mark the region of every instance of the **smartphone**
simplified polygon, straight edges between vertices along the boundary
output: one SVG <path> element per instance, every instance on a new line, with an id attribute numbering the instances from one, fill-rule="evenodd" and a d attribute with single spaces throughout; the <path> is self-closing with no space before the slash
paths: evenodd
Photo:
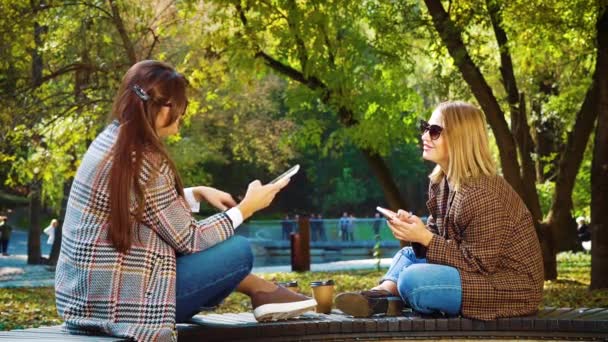
<path id="1" fill-rule="evenodd" d="M 378 206 L 377 205 L 376 210 L 380 213 L 386 218 L 390 220 L 391 219 L 395 218 L 397 214 L 394 212 L 388 209 Z"/>
<path id="2" fill-rule="evenodd" d="M 270 182 L 269 184 L 273 184 L 278 182 L 285 178 L 289 178 L 296 174 L 299 170 L 300 167 L 299 164 L 297 164 Z"/>

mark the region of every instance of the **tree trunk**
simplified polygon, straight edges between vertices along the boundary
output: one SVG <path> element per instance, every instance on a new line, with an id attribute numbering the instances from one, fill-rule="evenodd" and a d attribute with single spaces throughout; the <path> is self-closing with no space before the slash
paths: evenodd
<path id="1" fill-rule="evenodd" d="M 361 149 L 362 152 L 369 165 L 380 184 L 384 193 L 385 198 L 391 210 L 403 209 L 408 210 L 409 206 L 405 199 L 401 195 L 397 186 L 384 159 L 376 153 L 366 149 Z"/>
<path id="2" fill-rule="evenodd" d="M 55 238 L 49 258 L 49 265 L 56 265 L 60 253 L 62 238 L 62 233 L 66 210 L 71 188 L 73 181 L 73 177 L 65 180 L 63 187 L 63 196 L 61 208 L 59 216 L 59 224 L 55 232 Z M 76 105 L 87 101 L 87 96 L 84 90 L 89 86 L 91 69 L 77 69 L 74 76 L 75 80 L 74 95 Z M 81 45 L 82 49 L 80 53 L 81 59 L 84 64 L 90 64 L 89 48 L 87 42 L 87 32 L 90 28 L 90 21 L 86 19 L 81 22 Z M 71 167 L 74 172 L 77 168 L 76 162 L 77 156 L 74 147 L 71 151 L 72 159 Z M 79 117 L 82 113 L 82 106 L 79 106 L 78 113 Z"/>
<path id="3" fill-rule="evenodd" d="M 41 196 L 41 181 L 36 174 L 35 180 L 31 183 L 29 197 L 30 204 L 29 205 L 29 215 L 30 225 L 28 233 L 28 257 L 27 264 L 41 264 L 41 248 L 40 241 L 41 229 L 40 225 L 41 203 L 40 194 Z"/>
<path id="4" fill-rule="evenodd" d="M 573 208 L 572 195 L 574 185 L 594 123 L 600 111 L 600 101 L 605 101 L 606 93 L 600 94 L 600 89 L 604 84 L 608 70 L 606 66 L 606 58 L 608 58 L 606 41 L 608 34 L 606 30 L 605 15 L 606 4 L 600 10 L 596 27 L 597 31 L 597 51 L 596 64 L 592 83 L 588 89 L 580 109 L 577 113 L 572 131 L 568 135 L 565 148 L 560 158 L 551 210 L 546 221 L 551 227 L 555 243 L 556 251 L 580 249 L 576 236 L 576 226 L 571 213 Z M 595 137 L 597 147 L 598 136 Z M 592 185 L 593 190 L 597 187 Z"/>
<path id="5" fill-rule="evenodd" d="M 49 265 L 56 265 L 59 257 L 61 246 L 63 225 L 65 221 L 65 215 L 70 192 L 73 179 L 70 179 L 65 181 L 63 188 L 63 196 L 58 226 L 55 231 L 55 237 L 49 258 Z M 74 161 L 77 159 L 73 159 Z"/>
<path id="6" fill-rule="evenodd" d="M 544 278 L 546 280 L 553 280 L 557 279 L 557 265 L 556 256 L 553 237 L 550 226 L 545 223 L 540 222 L 535 224 L 536 231 L 538 235 L 541 246 L 541 250 L 543 258 Z"/>
<path id="7" fill-rule="evenodd" d="M 486 2 L 495 35 L 500 51 L 500 70 L 502 77 L 502 82 L 507 94 L 507 101 L 509 104 L 511 119 L 511 130 L 517 144 L 518 149 L 521 162 L 521 178 L 523 187 L 521 192 L 522 198 L 530 211 L 535 222 L 540 222 L 542 219 L 542 213 L 539 199 L 536 189 L 536 178 L 535 165 L 532 159 L 532 154 L 534 150 L 534 143 L 530 131 L 530 127 L 527 120 L 527 113 L 524 95 L 519 93 L 515 76 L 513 64 L 508 44 L 508 38 L 506 33 L 502 26 L 502 15 L 499 4 L 496 0 L 487 0 Z"/>
<path id="8" fill-rule="evenodd" d="M 600 10 L 597 26 L 597 32 L 598 49 L 596 65 L 595 80 L 598 84 L 597 89 L 597 107 L 598 119 L 595 137 L 591 181 L 592 185 L 591 216 L 592 248 L 591 283 L 591 289 L 608 288 L 608 79 L 605 75 L 608 75 L 608 6 L 602 6 Z"/>
<path id="9" fill-rule="evenodd" d="M 573 207 L 572 196 L 575 180 L 582 161 L 588 140 L 593 128 L 597 115 L 598 88 L 601 72 L 599 63 L 596 63 L 596 69 L 593 76 L 593 81 L 588 90 L 582 105 L 576 116 L 574 127 L 568 134 L 566 145 L 560 159 L 551 209 L 547 219 L 553 233 L 556 251 L 580 249 L 576 237 L 576 226 L 571 214 Z M 598 61 L 600 58 L 600 50 L 598 46 Z"/>
<path id="10" fill-rule="evenodd" d="M 118 6 L 114 0 L 108 0 L 112 11 L 112 19 L 117 30 L 120 36 L 127 56 L 131 65 L 137 63 L 138 59 L 136 54 L 134 46 L 129 37 L 119 10 Z"/>
<path id="11" fill-rule="evenodd" d="M 28 233 L 28 264 L 38 264 L 42 262 L 41 253 L 40 239 L 41 231 L 40 223 L 41 207 L 41 194 L 42 182 L 38 172 L 35 172 L 34 177 L 30 185 L 29 200 L 29 213 L 30 225 Z M 42 81 L 43 61 L 42 56 L 40 52 L 42 48 L 42 35 L 46 30 L 46 26 L 41 26 L 36 20 L 34 23 L 34 47 L 32 50 L 32 83 L 33 87 L 37 87 L 41 85 Z M 44 2 L 31 1 L 32 13 L 36 15 Z M 34 141 L 34 144 L 38 144 L 40 141 Z"/>
<path id="12" fill-rule="evenodd" d="M 537 86 L 540 92 L 531 98 L 531 103 L 532 117 L 536 118 L 533 127 L 534 141 L 536 142 L 535 151 L 537 157 L 535 163 L 538 182 L 543 183 L 547 180 L 552 178 L 557 172 L 558 168 L 559 156 L 548 160 L 554 154 L 562 155 L 564 149 L 561 139 L 563 128 L 559 120 L 552 116 L 545 116 L 541 106 L 548 101 L 549 96 L 559 94 L 559 90 L 553 86 L 556 82 L 555 78 L 550 72 L 539 79 Z"/>

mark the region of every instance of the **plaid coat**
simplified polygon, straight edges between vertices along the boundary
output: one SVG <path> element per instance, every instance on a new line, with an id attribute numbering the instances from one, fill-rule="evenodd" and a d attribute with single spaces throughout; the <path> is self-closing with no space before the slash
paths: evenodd
<path id="1" fill-rule="evenodd" d="M 145 188 L 145 208 L 142 222 L 132 227 L 135 238 L 128 253 L 119 253 L 111 244 L 108 237 L 109 199 L 109 176 L 111 161 L 107 156 L 116 140 L 119 129 L 118 121 L 113 121 L 93 142 L 84 156 L 73 183 L 68 202 L 64 223 L 61 251 L 56 270 L 56 299 L 58 312 L 65 322 L 67 329 L 75 333 L 100 333 L 143 340 L 167 341 L 176 340 L 175 320 L 176 298 L 175 288 L 176 274 L 176 253 L 187 254 L 206 249 L 232 236 L 234 231 L 231 221 L 223 212 L 198 222 L 193 218 L 187 202 L 176 191 L 174 177 L 166 162 L 153 155 L 147 155 L 142 168 L 141 181 L 148 184 Z M 132 200 L 132 211 L 136 203 Z"/>
<path id="2" fill-rule="evenodd" d="M 416 253 L 420 256 L 426 253 L 427 262 L 452 266 L 460 271 L 463 293 L 461 311 L 463 315 L 478 319 L 488 320 L 503 317 L 526 315 L 536 312 L 542 299 L 543 279 L 543 267 L 540 245 L 534 227 L 531 215 L 522 200 L 506 181 L 501 176 L 482 177 L 463 185 L 459 191 L 450 191 L 445 178 L 440 184 L 430 184 L 427 206 L 430 212 L 427 227 L 434 235 L 427 249 L 415 246 Z"/>

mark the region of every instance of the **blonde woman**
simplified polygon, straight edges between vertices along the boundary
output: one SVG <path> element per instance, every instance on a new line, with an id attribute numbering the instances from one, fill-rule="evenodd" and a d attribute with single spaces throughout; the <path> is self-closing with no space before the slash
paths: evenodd
<path id="1" fill-rule="evenodd" d="M 423 158 L 437 164 L 430 176 L 428 208 L 429 216 L 426 224 L 418 217 L 401 209 L 386 220 L 396 239 L 411 242 L 413 247 L 405 247 L 396 254 L 388 271 L 377 286 L 368 291 L 344 293 L 336 297 L 336 306 L 346 313 L 358 317 L 366 317 L 373 314 L 386 312 L 388 301 L 397 296 L 418 313 L 428 314 L 442 313 L 449 316 L 462 315 L 473 318 L 487 320 L 495 318 L 533 314 L 542 300 L 543 272 L 541 252 L 531 215 L 522 200 L 503 178 L 496 173 L 496 167 L 491 157 L 483 112 L 472 105 L 461 102 L 445 102 L 437 107 L 428 122 L 422 121 L 420 125 L 423 145 Z"/>

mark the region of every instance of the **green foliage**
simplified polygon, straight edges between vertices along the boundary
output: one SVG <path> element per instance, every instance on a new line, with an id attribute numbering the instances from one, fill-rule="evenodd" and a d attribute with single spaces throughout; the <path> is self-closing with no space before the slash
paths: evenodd
<path id="1" fill-rule="evenodd" d="M 362 181 L 353 177 L 351 168 L 343 168 L 341 177 L 336 179 L 334 184 L 335 188 L 334 192 L 329 194 L 325 199 L 324 203 L 326 212 L 328 208 L 339 207 L 350 210 L 365 200 L 366 194 L 366 190 Z"/>
<path id="2" fill-rule="evenodd" d="M 26 187 L 35 179 L 42 180 L 43 200 L 58 211 L 63 194 L 63 183 L 70 180 L 88 143 L 96 135 L 109 111 L 112 96 L 122 73 L 125 69 L 121 53 L 117 51 L 112 34 L 112 22 L 108 21 L 106 5 L 97 6 L 82 4 L 65 5 L 58 3 L 44 5 L 37 1 L 26 3 L 2 2 L 3 9 L 15 12 L 16 23 L 13 19 L 0 20 L 0 39 L 7 48 L 1 50 L 0 76 L 0 85 L 2 89 L 0 121 L 13 129 L 8 131 L 0 143 L 3 159 L 10 160 L 10 168 L 3 171 L 3 184 L 13 188 Z M 37 76 L 31 65 L 36 65 L 42 69 Z M 34 33 L 36 25 L 41 28 L 37 37 Z M 37 63 L 34 54 L 41 59 Z M 20 39 L 13 39 L 17 33 Z"/>
<path id="3" fill-rule="evenodd" d="M 394 8 L 381 2 L 355 2 L 329 1 L 305 3 L 299 2 L 251 2 L 238 14 L 240 2 L 235 0 L 229 5 L 222 1 L 209 9 L 209 17 L 222 27 L 226 39 L 222 41 L 232 64 L 260 74 L 262 61 L 259 52 L 263 52 L 282 67 L 272 69 L 286 78 L 289 83 L 286 103 L 290 113 L 297 123 L 303 122 L 303 130 L 299 136 L 300 144 L 325 145 L 327 150 L 343 147 L 346 140 L 358 147 L 371 149 L 385 155 L 397 144 L 414 136 L 406 129 L 411 127 L 413 113 L 420 112 L 422 106 L 418 95 L 412 91 L 403 75 L 411 66 L 406 48 L 393 42 L 407 38 L 407 31 L 402 29 L 391 31 L 382 26 L 389 13 L 395 14 Z M 290 69 L 300 76 L 280 71 Z M 330 129 L 323 134 L 320 128 Z M 405 24 L 398 18 L 396 24 Z M 213 35 L 222 34 L 218 29 Z M 311 120 L 322 121 L 315 124 Z M 246 22 L 240 20 L 244 15 Z"/>
<path id="4" fill-rule="evenodd" d="M 543 216 L 546 216 L 551 208 L 552 202 L 552 197 L 554 192 L 555 184 L 554 182 L 547 181 L 543 183 L 537 183 L 536 186 L 537 192 L 539 196 L 539 199 Z"/>
<path id="5" fill-rule="evenodd" d="M 574 211 L 573 216 L 576 217 L 583 216 L 589 218 L 591 215 L 591 211 L 590 207 L 591 203 L 591 170 L 593 146 L 594 139 L 590 139 L 580 168 L 577 175 L 573 191 L 572 199 L 573 201 Z"/>
<path id="6" fill-rule="evenodd" d="M 252 178 L 267 179 L 295 161 L 304 164 L 309 184 L 307 198 L 316 211 L 323 208 L 331 212 L 342 204 L 365 208 L 384 199 L 365 161 L 353 151 L 363 148 L 380 153 L 386 159 L 400 189 L 407 195 L 424 190 L 428 168 L 420 161 L 415 124 L 417 117 L 427 117 L 437 103 L 451 98 L 476 102 L 439 38 L 421 1 L 295 1 L 189 0 L 174 2 L 132 0 L 116 2 L 127 40 L 121 35 L 118 21 L 107 1 L 73 3 L 0 0 L 0 10 L 4 15 L 0 22 L 0 126 L 12 128 L 0 131 L 0 182 L 12 192 L 27 195 L 28 187 L 35 178 L 42 181 L 43 200 L 57 211 L 63 195 L 63 183 L 70 181 L 88 144 L 105 125 L 114 94 L 125 71 L 132 64 L 127 47 L 134 49 L 137 59 L 158 59 L 168 61 L 187 76 L 191 84 L 190 105 L 180 135 L 166 142 L 187 185 L 212 184 L 240 194 Z M 595 55 L 596 0 L 540 1 L 499 1 L 519 89 L 525 96 L 534 135 L 551 131 L 555 145 L 552 152 L 537 157 L 550 182 L 538 185 L 544 214 L 551 207 L 554 173 L 553 166 L 590 81 Z M 463 31 L 464 42 L 507 113 L 506 93 L 501 83 L 498 51 L 484 0 L 450 3 L 450 16 Z M 589 216 L 590 153 L 586 152 L 573 194 L 574 214 Z M 42 82 L 34 83 L 34 53 L 41 58 Z M 352 198 L 336 194 L 342 190 L 352 194 L 355 187 L 359 188 Z M 283 69 L 270 67 L 262 52 Z M 423 204 L 425 199 L 413 198 L 410 202 Z M 34 34 L 36 25 L 42 28 L 38 37 Z M 342 173 L 346 168 L 352 170 L 348 178 Z M 329 193 L 333 203 L 323 202 Z"/>

